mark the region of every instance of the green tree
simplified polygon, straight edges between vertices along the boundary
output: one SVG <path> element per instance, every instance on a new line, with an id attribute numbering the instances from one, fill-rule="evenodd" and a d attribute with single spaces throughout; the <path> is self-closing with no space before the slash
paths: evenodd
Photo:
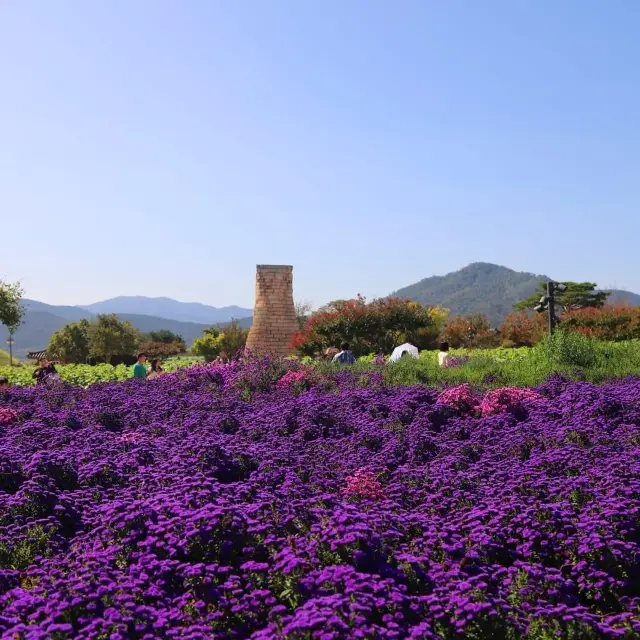
<path id="1" fill-rule="evenodd" d="M 185 352 L 186 349 L 179 346 L 179 343 L 170 343 L 146 341 L 139 344 L 139 351 L 145 353 L 148 359 L 157 358 L 163 359 L 175 356 Z"/>
<path id="2" fill-rule="evenodd" d="M 166 329 L 162 329 L 157 331 L 151 331 L 142 335 L 141 340 L 140 350 L 146 354 L 148 358 L 165 358 L 177 355 L 186 352 L 187 348 L 186 344 L 182 336 Z"/>
<path id="3" fill-rule="evenodd" d="M 90 323 L 87 319 L 82 319 L 78 322 L 70 323 L 52 335 L 47 348 L 47 353 L 59 360 L 66 363 L 80 363 L 85 362 L 90 353 L 89 334 Z"/>
<path id="4" fill-rule="evenodd" d="M 597 286 L 595 283 L 585 282 L 581 283 L 575 282 L 564 282 L 566 289 L 564 292 L 556 292 L 555 296 L 556 304 L 566 312 L 573 310 L 588 308 L 600 308 L 604 306 L 611 292 L 595 290 Z M 547 289 L 547 283 L 544 282 L 539 284 L 535 293 L 514 305 L 515 310 L 529 310 L 534 308 L 539 302 L 542 297 L 546 295 Z"/>
<path id="5" fill-rule="evenodd" d="M 90 324 L 88 331 L 90 355 L 103 358 L 108 364 L 114 355 L 130 355 L 134 354 L 140 341 L 140 335 L 137 329 L 128 321 L 122 321 L 114 314 L 97 315 L 96 320 Z"/>
<path id="6" fill-rule="evenodd" d="M 166 329 L 162 329 L 157 331 L 151 331 L 143 335 L 143 340 L 150 342 L 154 342 L 168 344 L 186 344 L 182 336 Z"/>
<path id="7" fill-rule="evenodd" d="M 244 350 L 246 343 L 249 331 L 242 328 L 237 320 L 233 319 L 229 324 L 224 327 L 219 337 L 221 350 L 231 357 L 235 357 L 240 351 Z"/>
<path id="8" fill-rule="evenodd" d="M 25 314 L 25 310 L 21 303 L 24 292 L 19 282 L 14 283 L 10 283 L 0 280 L 0 323 L 6 327 L 9 333 L 9 341 L 10 355 L 9 364 L 13 364 L 13 355 L 12 347 L 14 334 L 22 323 Z"/>
<path id="9" fill-rule="evenodd" d="M 191 350 L 191 352 L 195 355 L 204 357 L 207 362 L 213 361 L 220 353 L 222 349 L 220 337 L 221 333 L 219 329 L 215 327 L 211 327 L 203 330 L 203 336 L 194 340 Z"/>
<path id="10" fill-rule="evenodd" d="M 22 322 L 25 312 L 25 310 L 21 303 L 24 292 L 19 282 L 14 283 L 10 283 L 0 280 L 0 323 L 4 325 L 8 330 L 10 335 L 14 334 Z"/>

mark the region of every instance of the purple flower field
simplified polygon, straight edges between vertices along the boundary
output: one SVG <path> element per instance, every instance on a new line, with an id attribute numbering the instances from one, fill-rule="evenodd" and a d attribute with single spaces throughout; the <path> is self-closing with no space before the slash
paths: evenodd
<path id="1" fill-rule="evenodd" d="M 278 384 L 275 365 L 253 364 L 184 370 L 153 381 L 98 384 L 88 388 L 17 388 L 0 394 L 0 635 L 7 638 L 322 638 L 640 638 L 640 379 L 629 379 L 599 387 L 553 379 L 533 392 L 489 395 L 491 415 L 482 415 L 466 389 L 463 404 L 446 403 L 434 388 L 385 387 L 372 377 L 363 388 L 347 371 L 324 381 L 297 374 Z"/>

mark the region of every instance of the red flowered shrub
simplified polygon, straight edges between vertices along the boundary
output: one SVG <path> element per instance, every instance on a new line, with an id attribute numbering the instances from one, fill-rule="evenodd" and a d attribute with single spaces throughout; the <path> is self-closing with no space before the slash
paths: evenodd
<path id="1" fill-rule="evenodd" d="M 420 348 L 433 347 L 440 323 L 444 315 L 442 308 L 423 306 L 415 302 L 400 299 L 382 298 L 367 302 L 362 296 L 352 300 L 334 302 L 311 316 L 302 330 L 296 332 L 291 345 L 302 354 L 311 356 L 322 352 L 327 348 L 339 346 L 342 341 L 347 341 L 356 356 L 366 355 L 379 352 L 390 353 L 394 347 L 405 342 L 410 342 Z"/>
<path id="2" fill-rule="evenodd" d="M 621 341 L 640 338 L 640 307 L 626 306 L 605 306 L 601 308 L 588 308 L 570 311 L 561 317 L 561 326 L 566 330 L 577 330 L 585 335 L 607 341 Z"/>

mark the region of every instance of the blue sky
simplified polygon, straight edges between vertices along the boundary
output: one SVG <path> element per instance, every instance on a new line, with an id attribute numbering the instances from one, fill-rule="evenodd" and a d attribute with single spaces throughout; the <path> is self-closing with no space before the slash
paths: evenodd
<path id="1" fill-rule="evenodd" d="M 252 305 L 256 263 L 294 264 L 295 296 L 318 305 L 335 298 L 383 295 L 425 277 L 455 270 L 473 261 L 495 262 L 516 269 L 640 291 L 640 38 L 640 4 L 637 0 L 523 1 L 335 0 L 111 1 L 0 2 L 0 216 L 1 222 L 0 277 L 22 280 L 29 297 L 56 304 L 82 304 L 117 295 L 167 296 L 217 305 Z"/>

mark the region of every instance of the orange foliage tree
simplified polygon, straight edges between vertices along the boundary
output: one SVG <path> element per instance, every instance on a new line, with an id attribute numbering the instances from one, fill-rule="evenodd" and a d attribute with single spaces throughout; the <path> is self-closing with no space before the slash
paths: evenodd
<path id="1" fill-rule="evenodd" d="M 601 308 L 588 308 L 569 311 L 561 317 L 561 326 L 566 329 L 578 331 L 586 335 L 606 341 L 621 341 L 640 338 L 640 307 L 628 306 L 605 306 Z"/>
<path id="2" fill-rule="evenodd" d="M 500 325 L 499 330 L 500 338 L 502 346 L 507 347 L 515 347 L 532 346 L 540 342 L 543 338 L 547 330 L 547 318 L 546 314 L 540 314 L 523 311 L 510 313 L 506 316 L 504 322 Z"/>
<path id="3" fill-rule="evenodd" d="M 451 348 L 477 348 L 498 346 L 499 338 L 496 332 L 491 329 L 491 324 L 487 317 L 482 314 L 474 314 L 465 316 L 456 316 L 448 319 L 444 326 L 440 336 L 440 340 L 448 342 Z"/>

